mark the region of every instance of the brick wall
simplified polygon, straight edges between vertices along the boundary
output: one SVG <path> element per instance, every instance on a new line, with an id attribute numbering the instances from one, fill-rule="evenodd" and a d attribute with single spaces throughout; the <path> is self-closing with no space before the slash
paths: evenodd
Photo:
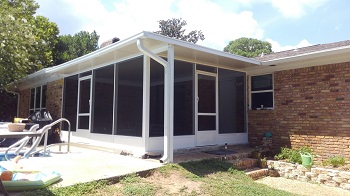
<path id="1" fill-rule="evenodd" d="M 63 79 L 55 81 L 48 83 L 47 82 L 47 87 L 46 110 L 48 110 L 54 120 L 60 118 L 61 118 L 62 104 L 62 96 L 63 90 L 62 92 L 63 84 Z M 30 115 L 29 111 L 30 95 L 30 89 L 27 89 L 20 91 L 21 98 L 20 100 L 19 113 L 19 117 L 25 118 L 29 116 Z"/>
<path id="2" fill-rule="evenodd" d="M 28 117 L 29 115 L 29 110 L 30 94 L 30 89 L 25 89 L 27 90 L 23 90 L 19 92 L 20 94 L 19 112 L 19 117 L 24 118 Z"/>
<path id="3" fill-rule="evenodd" d="M 46 106 L 46 110 L 49 111 L 53 119 L 56 120 L 62 117 L 62 97 L 64 80 L 63 79 L 59 79 L 61 80 L 54 81 L 47 84 L 47 93 Z"/>
<path id="4" fill-rule="evenodd" d="M 345 63 L 333 64 L 292 70 L 280 71 L 274 73 L 274 100 L 275 106 L 274 110 L 252 110 L 248 111 L 249 129 L 249 141 L 252 146 L 260 145 L 263 137 L 266 131 L 270 131 L 272 134 L 274 150 L 282 146 L 296 147 L 305 146 L 310 146 L 322 158 L 326 158 L 330 155 L 343 155 L 350 159 L 350 62 Z"/>

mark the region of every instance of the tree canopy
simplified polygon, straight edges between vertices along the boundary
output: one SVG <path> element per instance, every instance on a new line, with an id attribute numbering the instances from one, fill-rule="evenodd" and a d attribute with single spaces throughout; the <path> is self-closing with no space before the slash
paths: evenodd
<path id="1" fill-rule="evenodd" d="M 27 75 L 46 67 L 54 66 L 84 55 L 98 49 L 98 41 L 99 37 L 95 31 L 91 33 L 84 31 L 79 32 L 74 35 L 63 35 L 59 36 L 59 29 L 56 23 L 50 22 L 48 18 L 39 15 L 35 16 L 36 10 L 40 7 L 34 0 L 1 0 L 0 3 L 0 89 L 6 85 Z"/>
<path id="2" fill-rule="evenodd" d="M 256 57 L 262 54 L 268 54 L 272 53 L 272 44 L 266 41 L 263 41 L 251 38 L 247 38 L 243 37 L 229 42 L 229 43 L 224 49 L 225 52 L 230 52 L 230 53 L 242 56 L 251 58 L 252 57 Z"/>
<path id="3" fill-rule="evenodd" d="M 94 51 L 98 49 L 98 45 L 99 35 L 98 36 L 95 30 L 91 33 L 90 33 L 86 31 L 81 31 L 73 35 L 62 35 L 58 37 L 58 42 L 54 50 L 54 62 L 56 65 L 61 64 L 89 53 Z"/>
<path id="4" fill-rule="evenodd" d="M 199 39 L 201 40 L 205 40 L 204 35 L 200 29 L 199 31 L 195 30 L 191 31 L 187 34 L 185 34 L 186 29 L 182 28 L 187 25 L 186 21 L 180 18 L 179 19 L 175 18 L 170 19 L 158 21 L 160 30 L 154 32 L 156 33 L 170 37 L 193 43 L 196 44 Z"/>
<path id="5" fill-rule="evenodd" d="M 33 0 L 2 0 L 0 3 L 0 87 L 1 87 L 8 83 L 21 78 L 42 68 L 51 64 L 52 64 L 52 48 L 56 43 L 56 38 L 59 32 L 57 25 L 46 18 L 42 16 L 34 16 L 36 9 L 40 6 Z"/>

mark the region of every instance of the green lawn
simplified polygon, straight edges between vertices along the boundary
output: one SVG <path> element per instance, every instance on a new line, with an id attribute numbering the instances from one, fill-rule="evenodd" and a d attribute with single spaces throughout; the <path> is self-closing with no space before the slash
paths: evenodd
<path id="1" fill-rule="evenodd" d="M 178 164 L 169 164 L 152 172 L 147 178 L 141 178 L 135 174 L 129 175 L 123 178 L 117 183 L 103 181 L 72 185 L 74 186 L 59 188 L 52 188 L 22 193 L 21 195 L 35 196 L 40 195 L 87 195 L 161 195 L 213 195 L 217 196 L 221 195 L 225 196 L 230 195 L 269 195 L 294 195 L 284 191 L 274 189 L 262 184 L 256 183 L 242 172 L 231 167 L 231 164 L 215 160 L 203 160 Z"/>

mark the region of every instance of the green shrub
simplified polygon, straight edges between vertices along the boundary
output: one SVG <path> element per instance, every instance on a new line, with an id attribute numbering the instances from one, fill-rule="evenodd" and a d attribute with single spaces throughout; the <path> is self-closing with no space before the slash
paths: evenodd
<path id="1" fill-rule="evenodd" d="M 325 161 L 322 162 L 323 165 L 332 165 L 334 167 L 344 166 L 346 163 L 346 161 L 344 157 L 339 155 L 337 156 L 333 156 L 329 158 Z"/>
<path id="2" fill-rule="evenodd" d="M 289 162 L 293 163 L 297 163 L 301 164 L 302 162 L 302 160 L 300 154 L 301 153 L 303 154 L 307 152 L 313 155 L 313 150 L 309 147 L 304 146 L 299 149 L 293 149 L 285 147 L 281 147 L 281 151 L 279 154 L 275 155 L 275 158 L 279 160 L 285 159 L 286 160 Z"/>

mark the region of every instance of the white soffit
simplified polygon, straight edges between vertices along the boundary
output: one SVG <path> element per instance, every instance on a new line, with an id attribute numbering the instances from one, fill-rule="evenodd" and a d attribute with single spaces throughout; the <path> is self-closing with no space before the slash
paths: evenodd
<path id="1" fill-rule="evenodd" d="M 138 56 L 143 54 L 138 49 L 136 43 L 136 39 L 143 39 L 144 46 L 153 52 L 166 57 L 167 53 L 166 51 L 168 44 L 173 44 L 175 49 L 175 59 L 176 59 L 216 66 L 229 68 L 241 71 L 244 71 L 248 68 L 256 67 L 262 64 L 257 60 L 248 58 L 205 47 L 187 42 L 171 38 L 154 33 L 148 32 L 142 32 L 129 38 L 110 45 L 78 58 L 62 64 L 41 70 L 26 77 L 17 82 L 27 87 L 32 83 L 39 79 L 50 77 L 52 75 L 59 75 L 62 77 L 66 75 L 70 75 L 99 67 Z"/>
<path id="2" fill-rule="evenodd" d="M 148 32 L 144 32 L 146 38 L 151 38 L 152 42 L 160 42 L 172 44 L 174 45 L 175 53 L 175 59 L 206 64 L 216 66 L 226 67 L 243 71 L 247 68 L 262 65 L 258 60 L 252 59 L 240 56 L 217 50 L 198 45 L 183 41 L 171 38 L 157 34 Z M 162 56 L 166 56 L 166 52 L 158 54 Z M 148 46 L 151 48 L 153 46 Z"/>

